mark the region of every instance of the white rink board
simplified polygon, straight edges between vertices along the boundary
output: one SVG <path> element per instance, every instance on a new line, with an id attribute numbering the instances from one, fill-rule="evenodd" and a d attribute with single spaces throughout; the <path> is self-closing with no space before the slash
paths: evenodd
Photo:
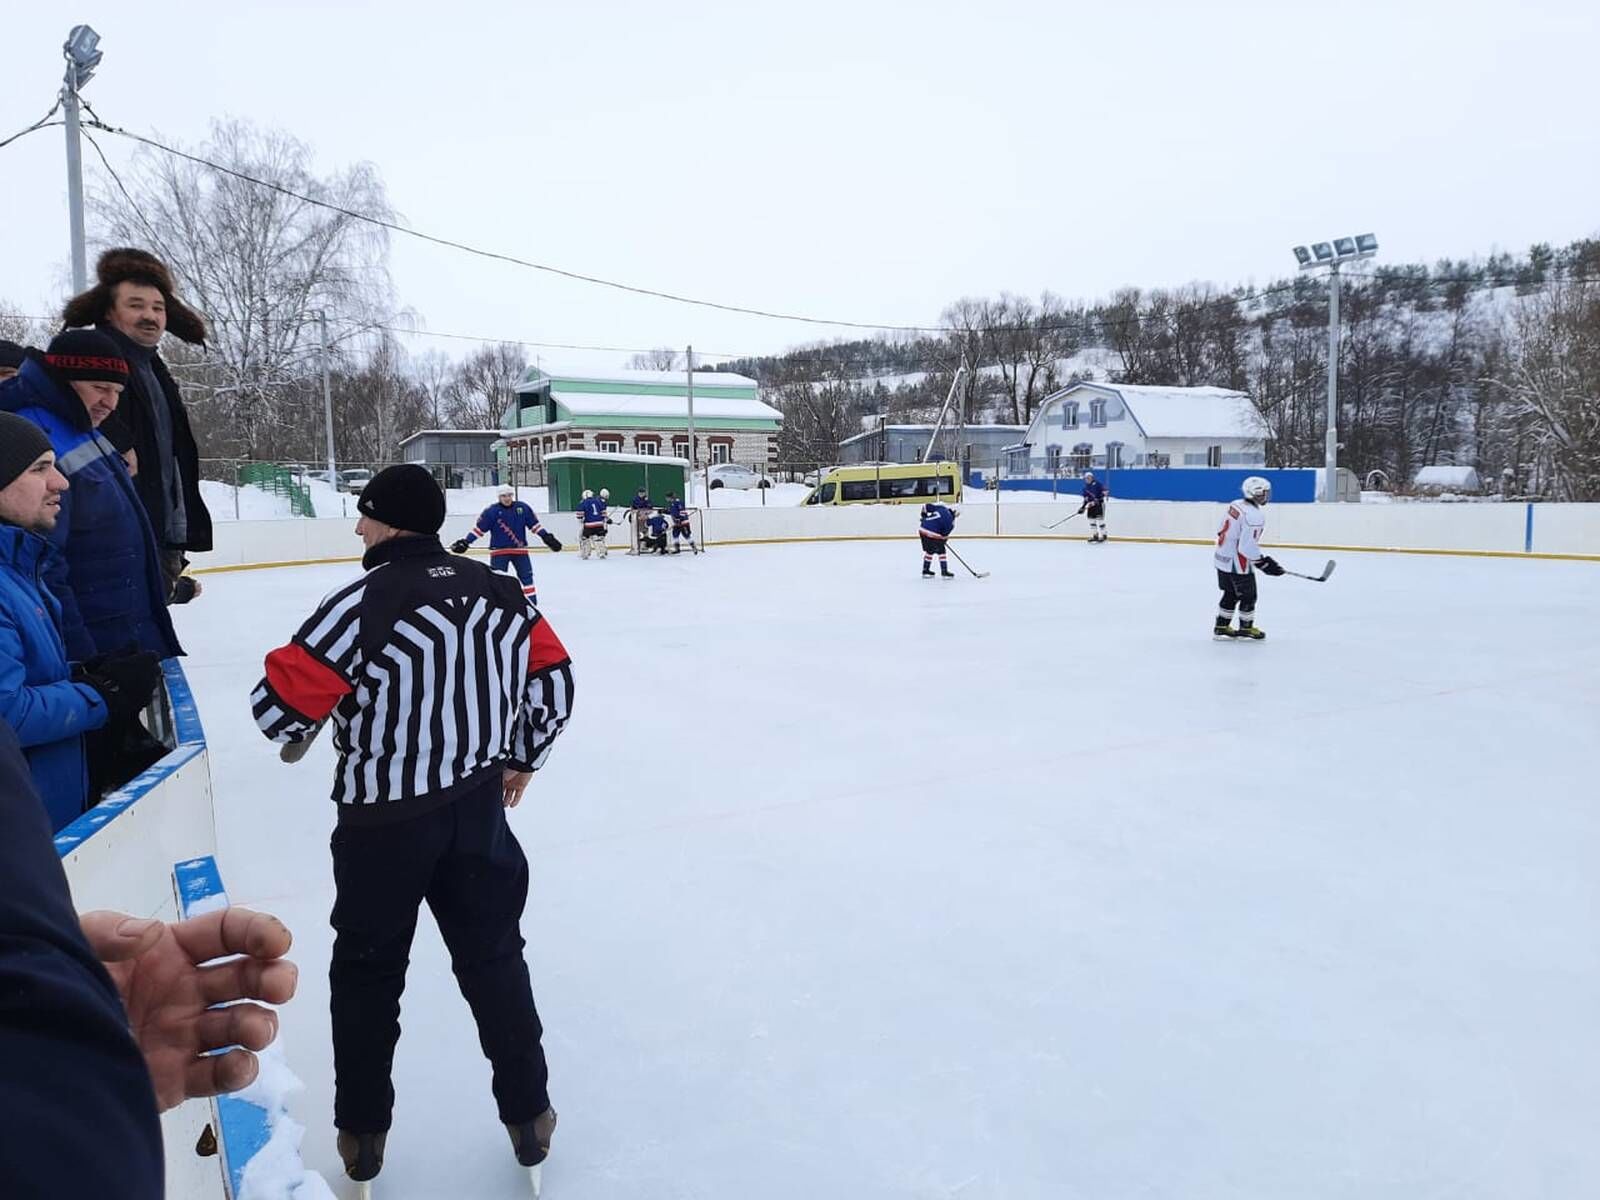
<path id="1" fill-rule="evenodd" d="M 1395 550 L 1436 550 L 1503 553 L 1524 552 L 1528 506 L 1521 504 L 1392 503 L 1388 504 L 1278 504 L 1268 507 L 1268 543 Z M 913 536 L 917 523 L 916 505 L 797 506 L 702 509 L 706 543 Z M 214 552 L 193 556 L 196 569 L 275 563 L 359 559 L 362 549 L 351 519 L 325 518 L 217 523 Z M 1117 502 L 1113 499 L 1107 514 L 1112 538 L 1204 540 L 1214 534 L 1222 505 L 1160 501 Z M 1049 532 L 1042 527 L 1076 511 L 1076 500 L 1053 503 L 963 504 L 957 531 L 964 538 L 1007 536 L 1082 538 L 1085 521 L 1080 516 Z M 1533 551 L 1546 554 L 1600 555 L 1600 504 L 1535 504 Z M 576 517 L 559 513 L 546 523 L 572 553 L 576 551 Z M 614 550 L 627 549 L 621 526 L 611 529 L 607 544 Z"/>

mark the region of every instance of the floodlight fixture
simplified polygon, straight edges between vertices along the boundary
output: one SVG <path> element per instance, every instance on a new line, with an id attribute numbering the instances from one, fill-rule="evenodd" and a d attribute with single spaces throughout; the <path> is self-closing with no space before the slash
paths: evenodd
<path id="1" fill-rule="evenodd" d="M 1359 235 L 1355 238 L 1356 246 L 1359 256 L 1364 257 L 1370 257 L 1376 255 L 1378 244 L 1375 234 L 1368 233 Z"/>
<path id="2" fill-rule="evenodd" d="M 85 23 L 72 28 L 63 47 L 63 53 L 68 62 L 67 82 L 73 91 L 79 90 L 90 81 L 104 54 L 97 49 L 100 39 L 98 33 Z"/>
<path id="3" fill-rule="evenodd" d="M 1354 238 L 1336 238 L 1333 243 L 1336 256 L 1342 260 L 1356 257 L 1356 250 Z"/>
<path id="4" fill-rule="evenodd" d="M 1313 243 L 1312 250 L 1318 265 L 1328 264 L 1336 260 L 1332 246 L 1326 242 Z"/>
<path id="5" fill-rule="evenodd" d="M 1302 268 L 1315 265 L 1314 260 L 1308 247 L 1303 245 L 1298 245 L 1292 248 L 1299 264 Z"/>

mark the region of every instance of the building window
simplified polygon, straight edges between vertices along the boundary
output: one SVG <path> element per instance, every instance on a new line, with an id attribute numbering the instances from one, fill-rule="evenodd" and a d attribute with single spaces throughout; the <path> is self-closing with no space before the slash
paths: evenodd
<path id="1" fill-rule="evenodd" d="M 1060 470 L 1061 464 L 1061 446 L 1054 444 L 1049 444 L 1046 451 L 1046 468 L 1049 473 L 1054 474 Z"/>
<path id="2" fill-rule="evenodd" d="M 660 442 L 656 440 L 646 441 L 637 441 L 636 450 L 638 454 L 649 456 L 659 456 Z"/>
<path id="3" fill-rule="evenodd" d="M 1106 449 L 1106 468 L 1111 469 L 1121 468 L 1124 464 L 1123 459 L 1124 444 L 1119 442 L 1108 442 Z"/>
<path id="4" fill-rule="evenodd" d="M 622 448 L 621 437 L 602 435 L 597 437 L 597 450 L 602 453 L 620 453 Z"/>
<path id="5" fill-rule="evenodd" d="M 563 451 L 567 449 L 568 442 L 567 435 L 559 433 L 556 437 L 556 450 Z"/>
<path id="6" fill-rule="evenodd" d="M 1062 403 L 1062 429 L 1075 429 L 1079 427 L 1079 405 L 1075 400 Z"/>
<path id="7" fill-rule="evenodd" d="M 1089 468 L 1092 454 L 1092 445 L 1085 443 L 1080 443 L 1074 446 L 1072 453 L 1072 464 L 1075 471 L 1081 473 Z"/>
<path id="8" fill-rule="evenodd" d="M 1091 400 L 1090 423 L 1091 427 L 1103 427 L 1106 423 L 1106 401 L 1102 399 Z"/>
<path id="9" fill-rule="evenodd" d="M 709 448 L 710 460 L 712 464 L 721 464 L 729 462 L 731 449 L 730 445 L 724 442 L 715 442 Z"/>
<path id="10" fill-rule="evenodd" d="M 1209 467 L 1221 467 L 1223 457 L 1221 445 L 1213 445 L 1208 448 L 1206 455 L 1206 465 Z"/>

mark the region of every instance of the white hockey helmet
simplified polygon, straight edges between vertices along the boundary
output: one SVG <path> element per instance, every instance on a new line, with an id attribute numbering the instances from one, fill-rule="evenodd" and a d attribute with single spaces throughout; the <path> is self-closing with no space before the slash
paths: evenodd
<path id="1" fill-rule="evenodd" d="M 594 492 L 589 489 L 585 489 L 582 493 L 582 499 L 586 500 L 594 497 Z"/>
<path id="2" fill-rule="evenodd" d="M 610 493 L 608 488 L 603 487 L 599 492 L 600 499 L 609 500 Z"/>
<path id="3" fill-rule="evenodd" d="M 1241 491 L 1243 498 L 1259 504 L 1265 503 L 1270 499 L 1271 485 L 1268 480 L 1259 476 L 1251 476 L 1242 480 Z"/>
<path id="4" fill-rule="evenodd" d="M 1092 470 L 1085 470 L 1083 478 L 1088 481 L 1095 481 L 1095 476 Z"/>
<path id="5" fill-rule="evenodd" d="M 502 483 L 497 490 L 497 495 L 501 497 L 515 495 L 515 488 L 509 483 Z"/>

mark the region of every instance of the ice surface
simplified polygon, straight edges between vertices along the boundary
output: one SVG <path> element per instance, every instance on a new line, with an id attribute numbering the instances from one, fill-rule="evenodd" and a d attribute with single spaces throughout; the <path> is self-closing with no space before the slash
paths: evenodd
<path id="1" fill-rule="evenodd" d="M 1214 579 L 1207 547 L 959 542 L 986 580 L 922 581 L 911 508 L 905 542 L 743 547 L 672 559 L 539 557 L 539 596 L 577 663 L 574 722 L 511 820 L 533 863 L 525 930 L 561 1119 L 545 1181 L 552 1200 L 927 1198 L 1026 1200 L 1592 1197 L 1600 1193 L 1600 808 L 1596 805 L 1600 568 L 1592 564 L 1350 554 L 1329 584 L 1263 579 L 1263 645 L 1213 644 Z M 352 567 L 319 567 L 212 575 L 200 600 L 176 612 L 214 757 L 220 863 L 235 902 L 274 910 L 293 927 L 301 994 L 282 1014 L 306 1162 L 349 1196 L 333 1144 L 327 1004 L 330 739 L 292 768 L 253 730 L 247 697 L 262 659 Z M 433 923 L 424 915 L 412 953 L 382 1200 L 527 1194 L 489 1095 L 488 1072 Z M 1285 566 L 1316 571 L 1326 556 L 1289 553 Z"/>

